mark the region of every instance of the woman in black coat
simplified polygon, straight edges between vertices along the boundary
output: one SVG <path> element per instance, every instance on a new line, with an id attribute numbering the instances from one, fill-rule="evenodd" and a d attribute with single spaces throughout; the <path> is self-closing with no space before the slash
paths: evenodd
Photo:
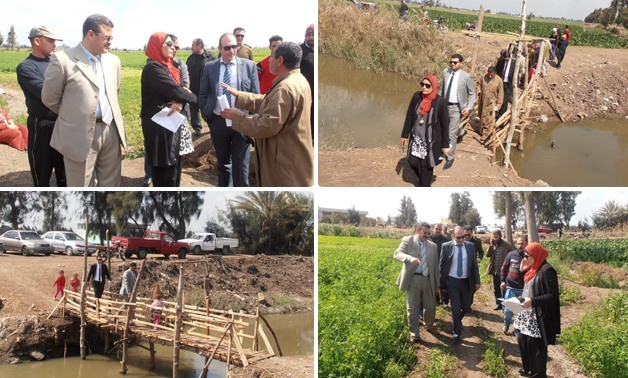
<path id="1" fill-rule="evenodd" d="M 152 169 L 153 187 L 175 187 L 180 186 L 181 170 L 180 142 L 182 130 L 180 126 L 176 132 L 171 132 L 150 119 L 164 107 L 169 107 L 173 111 L 180 112 L 186 103 L 197 103 L 197 97 L 189 89 L 181 87 L 179 70 L 173 65 L 174 45 L 169 34 L 158 32 L 151 35 L 146 48 L 146 55 L 150 58 L 142 72 L 141 81 L 141 95 L 142 101 L 141 114 L 142 128 L 145 141 L 145 158 Z"/>
<path id="2" fill-rule="evenodd" d="M 408 147 L 407 158 L 408 164 L 417 176 L 421 187 L 430 187 L 433 180 L 433 170 L 441 161 L 440 157 L 449 153 L 449 116 L 446 102 L 438 94 L 438 79 L 433 75 L 429 75 L 421 80 L 422 90 L 414 94 L 409 105 L 401 136 L 401 148 Z"/>
<path id="3" fill-rule="evenodd" d="M 560 318 L 560 307 L 558 279 L 556 270 L 546 261 L 548 253 L 540 243 L 530 243 L 525 249 L 520 271 L 525 271 L 523 301 L 524 310 L 517 315 L 514 325 L 519 331 L 517 338 L 522 360 L 523 367 L 518 371 L 522 376 L 537 377 L 546 377 L 546 368 L 548 356 L 548 345 L 555 345 L 557 335 L 561 333 Z"/>

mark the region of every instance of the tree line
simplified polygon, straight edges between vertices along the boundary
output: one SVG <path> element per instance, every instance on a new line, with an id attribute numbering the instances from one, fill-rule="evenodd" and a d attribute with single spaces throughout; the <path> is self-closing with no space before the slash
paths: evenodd
<path id="1" fill-rule="evenodd" d="M 591 13 L 585 17 L 584 21 L 590 23 L 598 23 L 606 26 L 613 24 L 621 25 L 626 28 L 628 28 L 628 0 L 612 0 L 608 8 L 600 8 L 596 9 Z"/>
<path id="2" fill-rule="evenodd" d="M 71 220 L 68 211 L 70 201 L 79 201 L 82 208 L 81 219 L 88 222 L 91 230 L 96 230 L 101 242 L 105 242 L 107 229 L 114 225 L 115 235 L 129 235 L 130 226 L 155 225 L 156 229 L 170 233 L 177 239 L 191 236 L 189 228 L 191 219 L 198 218 L 205 203 L 204 192 L 182 191 L 107 192 L 91 191 L 65 192 L 50 191 L 32 192 L 8 192 L 0 192 L 0 219 L 10 224 L 11 229 L 29 228 L 37 231 L 64 230 L 66 221 Z M 205 221 L 204 232 L 212 232 L 220 236 L 238 237 L 241 248 L 252 253 L 313 255 L 313 198 L 305 193 L 291 192 L 269 192 L 247 192 L 227 202 L 227 209 L 218 211 L 218 219 L 210 218 Z"/>

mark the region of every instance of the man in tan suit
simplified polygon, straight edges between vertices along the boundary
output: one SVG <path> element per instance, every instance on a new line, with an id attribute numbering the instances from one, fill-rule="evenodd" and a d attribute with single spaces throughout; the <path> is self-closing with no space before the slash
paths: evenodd
<path id="1" fill-rule="evenodd" d="M 428 331 L 437 335 L 438 331 L 434 326 L 436 310 L 436 293 L 439 287 L 440 277 L 438 252 L 436 244 L 429 239 L 431 226 L 425 222 L 415 226 L 415 235 L 404 237 L 394 254 L 394 258 L 403 263 L 401 271 L 397 281 L 400 290 L 405 291 L 406 295 L 407 313 L 411 336 L 409 341 L 413 343 L 419 342 L 419 316 L 424 315 L 424 321 Z M 420 314 L 418 309 L 422 306 L 425 310 L 424 314 Z"/>
<path id="2" fill-rule="evenodd" d="M 95 14 L 88 17 L 83 24 L 83 41 L 76 46 L 54 54 L 46 71 L 42 94 L 42 102 L 59 116 L 55 124 L 50 145 L 63 155 L 68 186 L 92 186 L 107 187 L 120 186 L 121 172 L 122 148 L 126 148 L 125 132 L 117 95 L 120 87 L 121 73 L 120 59 L 116 56 L 108 53 L 113 37 L 112 33 L 113 23 L 106 16 Z"/>

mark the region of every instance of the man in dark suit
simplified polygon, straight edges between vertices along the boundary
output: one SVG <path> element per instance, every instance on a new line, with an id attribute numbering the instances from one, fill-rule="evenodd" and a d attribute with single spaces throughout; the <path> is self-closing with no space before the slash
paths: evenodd
<path id="1" fill-rule="evenodd" d="M 90 269 L 86 281 L 90 281 L 92 278 L 92 285 L 96 298 L 101 298 L 103 291 L 104 291 L 105 279 L 111 280 L 110 274 L 107 266 L 101 257 L 97 257 L 97 263 L 90 266 Z"/>
<path id="2" fill-rule="evenodd" d="M 480 288 L 480 280 L 478 264 L 476 258 L 475 246 L 472 243 L 464 241 L 464 231 L 463 227 L 457 226 L 454 230 L 454 240 L 443 244 L 441 253 L 440 264 L 440 290 L 448 293 L 450 301 L 453 323 L 453 340 L 454 344 L 460 344 L 461 340 L 462 324 L 462 319 L 470 310 L 473 299 L 473 293 Z"/>
<path id="3" fill-rule="evenodd" d="M 260 89 L 256 66 L 254 61 L 235 57 L 238 46 L 235 37 L 232 33 L 225 33 L 220 37 L 218 49 L 222 57 L 206 64 L 203 72 L 198 100 L 198 104 L 202 114 L 209 126 L 210 132 L 218 162 L 218 183 L 220 187 L 245 187 L 249 185 L 250 138 L 237 132 L 230 127 L 224 118 L 220 116 L 221 108 L 218 102 L 218 96 L 226 95 L 230 107 L 234 107 L 236 98 L 222 88 L 219 84 L 224 83 L 242 92 L 259 93 Z"/>
<path id="4" fill-rule="evenodd" d="M 509 102 L 510 102 L 513 91 L 513 79 L 516 63 L 516 59 L 512 58 L 510 52 L 503 49 L 500 55 L 500 59 L 496 65 L 496 72 L 503 82 L 503 101 L 497 117 L 498 119 L 507 111 Z"/>

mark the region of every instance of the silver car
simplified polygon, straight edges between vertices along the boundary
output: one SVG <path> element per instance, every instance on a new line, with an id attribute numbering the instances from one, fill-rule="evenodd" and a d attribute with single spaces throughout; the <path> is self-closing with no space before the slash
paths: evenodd
<path id="1" fill-rule="evenodd" d="M 50 243 L 44 240 L 34 231 L 11 230 L 4 233 L 0 238 L 0 249 L 2 252 L 11 250 L 20 252 L 23 256 L 32 255 L 39 252 L 49 256 L 54 250 Z"/>
<path id="2" fill-rule="evenodd" d="M 50 231 L 43 235 L 43 239 L 50 243 L 53 247 L 55 252 L 59 252 L 64 253 L 69 256 L 76 255 L 83 255 L 85 250 L 86 241 L 76 233 L 67 231 Z M 88 246 L 87 252 L 90 257 L 96 250 L 95 248 L 89 248 Z M 90 242 L 89 245 L 93 245 Z"/>

